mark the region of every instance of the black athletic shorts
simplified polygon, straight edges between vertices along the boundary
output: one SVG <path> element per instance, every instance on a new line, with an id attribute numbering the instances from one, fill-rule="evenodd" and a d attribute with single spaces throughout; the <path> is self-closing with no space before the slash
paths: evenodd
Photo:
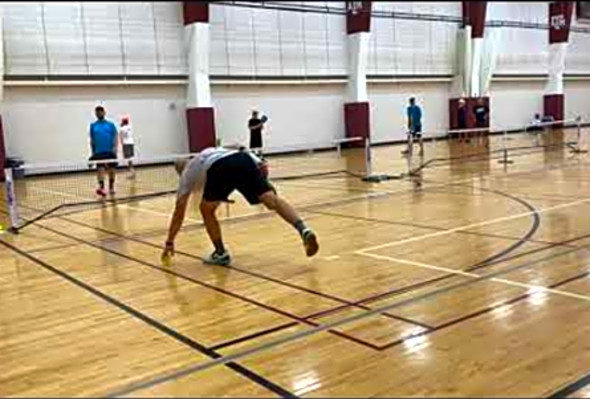
<path id="1" fill-rule="evenodd" d="M 111 152 L 106 152 L 108 153 L 100 153 L 94 154 L 90 157 L 90 161 L 94 161 L 107 160 L 113 159 L 116 160 L 117 158 L 116 154 L 115 154 Z M 117 167 L 118 163 L 117 162 L 114 162 L 110 163 L 101 164 L 106 166 L 112 168 Z"/>
<path id="2" fill-rule="evenodd" d="M 416 128 L 415 126 L 411 132 L 411 133 L 413 137 L 420 137 L 422 134 L 422 128 L 421 126 L 417 126 Z"/>
<path id="3" fill-rule="evenodd" d="M 240 152 L 235 154 L 224 157 L 218 160 L 208 169 L 206 181 L 203 194 L 203 199 L 210 202 L 227 201 L 228 197 L 234 190 L 238 190 L 251 205 L 260 204 L 259 196 L 269 191 L 274 191 L 274 189 L 268 180 L 264 177 L 256 164 L 250 155 L 244 152 Z"/>
<path id="4" fill-rule="evenodd" d="M 134 145 L 132 144 L 124 144 L 123 147 L 123 154 L 125 159 L 133 158 L 134 156 Z"/>
<path id="5" fill-rule="evenodd" d="M 250 136 L 250 149 L 257 149 L 262 148 L 263 144 L 262 143 L 262 136 L 261 132 L 252 132 Z"/>

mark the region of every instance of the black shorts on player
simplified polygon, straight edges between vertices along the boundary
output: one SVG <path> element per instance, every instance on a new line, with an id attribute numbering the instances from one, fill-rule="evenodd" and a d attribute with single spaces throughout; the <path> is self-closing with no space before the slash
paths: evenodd
<path id="1" fill-rule="evenodd" d="M 117 158 L 116 154 L 112 152 L 108 152 L 104 153 L 100 153 L 94 154 L 90 157 L 90 161 L 97 161 L 112 160 L 110 159 L 116 160 Z M 101 163 L 99 165 L 105 166 L 109 168 L 115 168 L 118 164 L 116 161 L 115 162 Z"/>
<path id="2" fill-rule="evenodd" d="M 238 152 L 238 153 L 224 157 L 215 162 L 207 171 L 207 176 L 203 194 L 203 200 L 210 202 L 216 202 L 227 201 L 230 194 L 235 190 L 241 193 L 250 205 L 260 204 L 259 197 L 269 191 L 275 191 L 273 187 L 270 183 L 264 176 L 255 162 L 249 154 L 245 152 Z"/>

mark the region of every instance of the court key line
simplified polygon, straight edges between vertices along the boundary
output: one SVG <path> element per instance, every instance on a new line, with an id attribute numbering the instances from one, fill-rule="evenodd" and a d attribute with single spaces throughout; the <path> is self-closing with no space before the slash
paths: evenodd
<path id="1" fill-rule="evenodd" d="M 368 253 L 358 254 L 358 255 L 365 256 L 377 259 L 400 263 L 427 269 L 446 272 L 446 273 L 459 275 L 472 278 L 479 278 L 481 275 L 475 273 L 427 264 L 425 263 L 395 258 L 387 256 Z M 530 289 L 536 292 L 546 292 L 558 295 L 579 299 L 586 301 L 590 301 L 590 296 L 588 296 L 550 288 L 538 285 L 534 285 L 501 278 L 490 278 L 489 281 L 506 284 L 507 285 Z"/>
<path id="2" fill-rule="evenodd" d="M 142 389 L 146 389 L 162 383 L 178 379 L 188 375 L 230 362 L 285 344 L 346 324 L 413 303 L 427 299 L 456 289 L 500 276 L 515 271 L 527 268 L 537 263 L 590 248 L 590 244 L 564 251 L 547 258 L 535 260 L 494 272 L 482 275 L 413 297 L 408 298 L 394 303 L 375 308 L 369 311 L 347 317 L 304 330 L 300 332 L 275 339 L 260 345 L 250 347 L 238 352 L 213 360 L 167 373 L 155 379 L 128 385 L 120 390 L 111 393 L 106 397 L 119 397 Z"/>
<path id="3" fill-rule="evenodd" d="M 532 215 L 533 214 L 539 214 L 548 212 L 563 208 L 575 206 L 584 203 L 590 202 L 590 198 L 579 200 L 546 208 L 535 211 L 531 211 L 484 221 L 470 224 L 449 229 L 408 238 L 397 241 L 390 242 L 358 250 L 353 253 L 358 254 L 365 254 L 371 251 L 400 245 L 453 233 L 459 231 L 485 226 L 501 222 L 520 218 Z"/>

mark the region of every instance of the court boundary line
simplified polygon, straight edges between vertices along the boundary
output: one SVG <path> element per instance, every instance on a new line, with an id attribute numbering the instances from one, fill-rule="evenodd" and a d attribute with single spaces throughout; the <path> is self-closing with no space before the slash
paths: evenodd
<path id="1" fill-rule="evenodd" d="M 466 277 L 477 278 L 481 276 L 480 274 L 460 270 L 428 264 L 421 262 L 412 261 L 404 259 L 400 259 L 383 255 L 368 253 L 359 254 L 359 255 L 392 262 L 398 263 L 444 272 L 450 274 L 454 274 Z M 533 290 L 545 292 L 553 294 L 582 300 L 590 302 L 590 296 L 572 293 L 564 291 L 551 289 L 540 285 L 534 285 L 506 279 L 499 279 L 491 276 L 488 281 Z"/>
<path id="2" fill-rule="evenodd" d="M 582 247 L 578 247 L 566 250 L 556 255 L 552 255 L 546 258 L 523 263 L 503 270 L 481 275 L 475 278 L 459 282 L 440 289 L 429 292 L 384 306 L 372 309 L 372 311 L 348 317 L 305 330 L 288 336 L 279 338 L 257 346 L 253 346 L 237 352 L 212 361 L 201 363 L 196 365 L 163 375 L 153 380 L 134 385 L 129 385 L 108 395 L 108 397 L 116 397 L 129 394 L 138 390 L 148 388 L 169 381 L 178 379 L 188 375 L 208 369 L 221 364 L 259 353 L 271 348 L 298 340 L 338 326 L 346 324 L 386 311 L 406 305 L 424 300 L 461 287 L 474 284 L 480 281 L 485 281 L 504 274 L 529 267 L 534 264 L 553 258 L 576 252 L 590 247 L 590 243 Z"/>
<path id="3" fill-rule="evenodd" d="M 409 243 L 449 234 L 462 230 L 466 230 L 481 227 L 528 216 L 534 214 L 536 212 L 530 211 L 522 213 L 507 216 L 456 227 L 437 232 L 427 234 L 396 241 L 389 242 L 374 246 L 365 248 L 355 251 L 355 253 L 359 254 Z M 590 202 L 590 198 L 587 198 L 570 202 L 549 207 L 536 210 L 538 214 L 549 212 L 559 209 L 571 207 Z"/>
<path id="4" fill-rule="evenodd" d="M 316 326 L 321 325 L 321 323 L 313 321 L 311 317 L 302 317 L 288 311 L 272 306 L 251 298 L 197 279 L 193 277 L 160 266 L 121 252 L 81 239 L 53 229 L 46 226 L 41 226 L 49 231 L 80 242 L 86 245 L 126 259 L 154 270 L 169 274 L 200 286 L 250 304 L 258 308 L 287 318 L 309 326 Z M 329 330 L 329 332 L 340 337 L 375 350 L 379 350 L 379 346 L 369 341 L 335 330 Z M 409 324 L 409 319 L 403 318 L 384 312 L 381 316 Z M 340 303 L 343 308 L 355 306 L 348 303 L 340 302 L 334 299 L 324 297 L 324 299 Z M 424 329 L 430 329 L 433 327 L 417 322 L 411 324 Z M 371 309 L 361 304 L 356 307 L 364 312 L 368 312 Z M 334 309 L 330 308 L 324 309 L 321 313 Z M 297 288 L 291 288 L 297 291 Z M 178 254 L 183 254 L 177 251 Z"/>
<path id="5" fill-rule="evenodd" d="M 212 359 L 221 358 L 222 355 L 191 338 L 178 332 L 174 329 L 145 314 L 131 306 L 124 303 L 62 270 L 55 267 L 48 263 L 5 241 L 0 238 L 0 244 L 37 265 L 45 269 L 89 293 L 140 321 L 173 339 L 174 341 L 184 345 Z M 250 370 L 246 367 L 234 362 L 226 363 L 228 368 L 241 375 L 250 381 L 261 386 L 265 389 L 282 397 L 289 398 L 298 397 L 284 388 L 273 382 Z"/>

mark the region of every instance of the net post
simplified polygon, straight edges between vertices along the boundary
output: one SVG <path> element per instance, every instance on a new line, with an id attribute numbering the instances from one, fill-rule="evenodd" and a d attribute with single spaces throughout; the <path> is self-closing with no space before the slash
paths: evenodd
<path id="1" fill-rule="evenodd" d="M 16 201 L 16 197 L 14 187 L 14 179 L 13 172 L 12 168 L 4 168 L 5 180 L 5 192 L 7 204 L 9 212 L 11 227 L 10 225 L 9 231 L 16 234 L 18 233 L 19 220 L 18 209 Z"/>
<path id="2" fill-rule="evenodd" d="M 372 154 L 370 138 L 369 136 L 365 137 L 365 166 L 366 174 L 365 178 L 369 178 L 372 174 Z"/>
<path id="3" fill-rule="evenodd" d="M 503 137 L 503 158 L 497 162 L 507 165 L 508 164 L 512 164 L 513 162 L 512 160 L 508 159 L 507 146 L 506 147 L 507 133 L 507 128 L 504 132 Z"/>

